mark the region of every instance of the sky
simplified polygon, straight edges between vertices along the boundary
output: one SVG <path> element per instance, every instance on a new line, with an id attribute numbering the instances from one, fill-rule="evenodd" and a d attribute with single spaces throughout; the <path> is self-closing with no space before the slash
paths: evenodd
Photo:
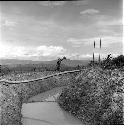
<path id="1" fill-rule="evenodd" d="M 95 58 L 98 58 L 99 53 L 101 54 L 101 58 L 105 58 L 110 53 L 114 56 L 118 55 L 123 54 L 123 46 L 122 41 L 123 29 L 122 22 L 123 12 L 122 0 L 84 0 L 80 1 L 0 1 L 0 59 L 14 59 L 37 60 L 41 61 L 44 60 L 52 60 L 61 57 L 65 56 L 70 59 L 75 59 L 79 60 L 92 58 L 92 53 L 95 52 Z M 102 42 L 102 49 L 99 48 L 100 37 Z M 95 49 L 93 48 L 93 44 L 94 40 L 96 44 Z"/>

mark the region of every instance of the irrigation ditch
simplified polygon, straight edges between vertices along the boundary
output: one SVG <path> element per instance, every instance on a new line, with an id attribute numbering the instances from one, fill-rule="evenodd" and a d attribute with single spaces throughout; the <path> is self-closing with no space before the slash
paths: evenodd
<path id="1" fill-rule="evenodd" d="M 65 86 L 71 83 L 72 77 L 70 74 L 73 73 L 80 72 L 83 70 L 74 70 L 72 71 L 67 71 L 54 74 L 50 75 L 40 78 L 31 80 L 19 81 L 14 81 L 0 80 L 0 124 L 3 125 L 22 125 L 21 118 L 22 120 L 21 108 L 22 110 L 22 105 L 23 103 L 27 103 L 27 100 L 31 97 L 37 95 L 37 94 L 45 92 L 52 89 L 52 88 Z"/>

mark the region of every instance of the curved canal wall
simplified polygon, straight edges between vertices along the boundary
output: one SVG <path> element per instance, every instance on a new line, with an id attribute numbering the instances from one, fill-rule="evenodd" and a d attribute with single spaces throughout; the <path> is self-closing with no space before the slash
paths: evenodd
<path id="1" fill-rule="evenodd" d="M 47 91 L 53 88 L 67 85 L 71 83 L 72 81 L 72 77 L 70 74 L 70 73 L 79 72 L 81 71 L 79 70 L 76 70 L 72 71 L 67 71 L 51 75 L 47 76 L 37 79 L 25 81 L 10 81 L 0 80 L 0 124 L 3 125 L 22 125 L 21 119 L 22 117 L 21 112 L 22 104 L 27 102 L 27 100 L 31 97 L 43 92 Z M 64 75 L 67 74 L 69 73 L 69 75 Z"/>

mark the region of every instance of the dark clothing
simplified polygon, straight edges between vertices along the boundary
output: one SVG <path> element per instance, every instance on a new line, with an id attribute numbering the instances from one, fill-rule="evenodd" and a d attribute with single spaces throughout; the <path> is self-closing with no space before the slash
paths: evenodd
<path id="1" fill-rule="evenodd" d="M 57 71 L 60 71 L 60 67 L 61 63 L 65 58 L 66 60 L 66 57 L 64 57 L 61 59 L 59 58 L 57 62 Z"/>
<path id="2" fill-rule="evenodd" d="M 57 71 L 60 71 L 60 65 L 62 60 L 60 59 L 58 59 L 57 64 Z"/>

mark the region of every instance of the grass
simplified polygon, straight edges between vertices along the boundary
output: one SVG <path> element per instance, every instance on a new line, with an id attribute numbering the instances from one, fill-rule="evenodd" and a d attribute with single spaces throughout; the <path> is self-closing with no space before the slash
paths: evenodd
<path id="1" fill-rule="evenodd" d="M 96 66 L 95 70 L 94 68 L 88 68 L 84 71 L 79 74 L 75 79 L 72 84 L 69 85 L 68 88 L 64 89 L 58 100 L 59 105 L 65 110 L 67 111 L 84 122 L 85 122 L 92 125 L 107 125 L 122 124 L 123 122 L 123 103 L 122 94 L 123 90 L 122 88 L 124 81 L 124 72 L 122 72 L 118 70 L 108 70 L 104 71 Z"/>
<path id="2" fill-rule="evenodd" d="M 33 72 L 19 73 L 13 73 L 15 72 L 11 73 L 10 73 L 6 75 L 1 76 L 0 79 L 3 79 L 11 81 L 19 81 L 30 80 L 43 77 L 49 75 L 57 73 L 57 71 L 45 71 L 41 72 Z"/>

